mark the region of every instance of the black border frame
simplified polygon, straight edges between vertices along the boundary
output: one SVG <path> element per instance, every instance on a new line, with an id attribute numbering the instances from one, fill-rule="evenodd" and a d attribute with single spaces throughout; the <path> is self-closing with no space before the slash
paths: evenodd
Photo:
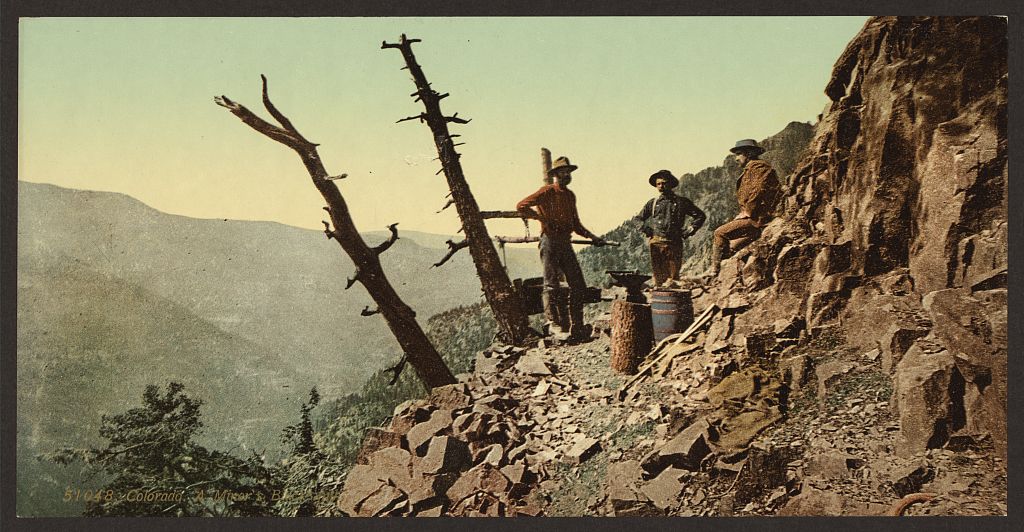
<path id="1" fill-rule="evenodd" d="M 578 0 L 514 2 L 507 0 L 487 2 L 461 0 L 412 2 L 359 0 L 304 0 L 298 4 L 275 0 L 180 0 L 160 3 L 123 0 L 6 0 L 0 10 L 2 68 L 0 72 L 0 130 L 4 139 L 0 145 L 0 345 L 0 425 L 0 529 L 34 531 L 91 530 L 162 531 L 197 530 L 417 530 L 560 530 L 615 531 L 637 527 L 655 530 L 793 530 L 961 530 L 967 528 L 986 530 L 1021 530 L 1024 525 L 1015 525 L 1021 509 L 1020 441 L 1021 413 L 1012 407 L 1022 398 L 1018 386 L 1024 382 L 1024 363 L 1012 358 L 1021 348 L 1022 321 L 1013 320 L 1020 316 L 1021 254 L 1023 196 L 1012 177 L 1021 148 L 1020 95 L 1018 80 L 1024 79 L 1021 52 L 1021 5 L 1006 0 L 984 1 L 969 0 L 895 1 L 786 0 L 773 4 L 748 0 L 701 5 L 683 5 L 668 1 L 651 0 L 582 2 Z M 458 519 L 454 518 L 424 519 L 215 518 L 15 518 L 15 508 L 16 354 L 16 270 L 18 143 L 18 20 L 22 17 L 112 17 L 195 16 L 200 17 L 427 16 L 635 16 L 678 15 L 703 16 L 755 15 L 762 16 L 856 16 L 913 14 L 944 15 L 1008 15 L 1009 61 L 1008 135 L 1010 156 L 1009 213 L 1009 268 L 1008 371 L 1008 517 L 941 517 L 923 518 L 825 517 L 803 518 L 765 517 L 723 518 L 632 518 Z"/>

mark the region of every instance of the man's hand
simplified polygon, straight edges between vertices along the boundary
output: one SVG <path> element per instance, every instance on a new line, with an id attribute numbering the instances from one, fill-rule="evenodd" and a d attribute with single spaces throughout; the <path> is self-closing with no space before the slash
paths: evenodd
<path id="1" fill-rule="evenodd" d="M 689 227 L 683 231 L 682 237 L 685 239 L 688 238 L 697 232 L 697 228 Z"/>
<path id="2" fill-rule="evenodd" d="M 608 243 L 607 242 L 606 240 L 600 237 L 593 237 L 592 240 L 592 245 L 599 246 L 604 246 Z"/>
<path id="3" fill-rule="evenodd" d="M 737 220 L 750 218 L 750 214 L 746 211 L 742 211 L 733 219 Z"/>

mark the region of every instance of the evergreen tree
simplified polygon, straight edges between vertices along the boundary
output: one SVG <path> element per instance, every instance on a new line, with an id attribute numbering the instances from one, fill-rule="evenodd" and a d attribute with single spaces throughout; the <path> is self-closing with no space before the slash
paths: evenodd
<path id="1" fill-rule="evenodd" d="M 105 448 L 63 449 L 46 457 L 52 461 L 66 465 L 81 460 L 90 474 L 112 479 L 97 491 L 70 489 L 65 493 L 65 500 L 86 500 L 85 516 L 250 516 L 273 515 L 273 494 L 280 491 L 273 469 L 266 467 L 261 457 L 254 454 L 245 460 L 224 452 L 208 450 L 192 440 L 201 430 L 200 412 L 201 400 L 186 396 L 182 383 L 170 382 L 162 395 L 158 386 L 148 385 L 143 395 L 143 405 L 121 414 L 101 417 L 100 436 L 109 441 Z"/>

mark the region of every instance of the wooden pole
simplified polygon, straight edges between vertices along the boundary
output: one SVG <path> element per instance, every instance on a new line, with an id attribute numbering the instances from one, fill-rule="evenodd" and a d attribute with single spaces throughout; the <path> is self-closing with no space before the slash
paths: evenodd
<path id="1" fill-rule="evenodd" d="M 549 185 L 553 183 L 553 179 L 548 175 L 552 165 L 551 153 L 548 149 L 542 147 L 541 150 L 542 166 L 543 176 L 542 180 L 545 185 Z"/>
<path id="2" fill-rule="evenodd" d="M 631 375 L 635 373 L 639 363 L 649 352 L 653 341 L 653 329 L 649 304 L 633 303 L 620 299 L 613 302 L 612 309 L 611 326 L 612 330 L 611 343 L 611 366 L 614 371 L 621 374 Z"/>

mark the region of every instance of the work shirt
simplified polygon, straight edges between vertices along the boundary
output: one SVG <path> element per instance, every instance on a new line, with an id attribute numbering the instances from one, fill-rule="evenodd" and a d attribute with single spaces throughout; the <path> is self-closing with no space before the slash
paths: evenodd
<path id="1" fill-rule="evenodd" d="M 774 210 L 781 196 L 781 187 L 775 171 L 767 162 L 759 159 L 752 159 L 744 166 L 743 171 L 737 181 L 737 200 L 741 211 L 746 211 L 756 226 L 761 227 L 767 224 L 774 216 Z"/>
<path id="2" fill-rule="evenodd" d="M 647 202 L 638 215 L 633 220 L 641 225 L 641 231 L 655 241 L 665 241 L 673 243 L 681 243 L 685 235 L 687 217 L 693 218 L 691 234 L 697 231 L 705 223 L 706 214 L 689 199 L 668 191 Z"/>
<path id="3" fill-rule="evenodd" d="M 552 237 L 569 238 L 574 231 L 587 238 L 596 239 L 598 238 L 581 224 L 576 207 L 576 198 L 573 192 L 556 183 L 544 186 L 518 203 L 516 207 L 519 211 L 531 211 L 535 207 L 541 226 L 541 233 Z"/>

